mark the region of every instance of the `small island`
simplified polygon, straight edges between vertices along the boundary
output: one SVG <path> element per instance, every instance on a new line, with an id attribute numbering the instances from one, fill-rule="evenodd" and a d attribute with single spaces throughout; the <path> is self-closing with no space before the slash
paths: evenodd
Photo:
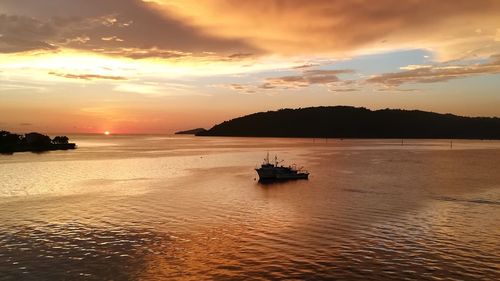
<path id="1" fill-rule="evenodd" d="M 198 136 L 227 136 L 250 137 L 290 137 L 313 138 L 403 138 L 426 139 L 500 139 L 500 117 L 468 117 L 415 110 L 388 109 L 374 110 L 360 107 L 344 106 L 324 106 L 294 109 L 285 109 L 256 113 L 233 119 L 216 125 L 207 131 L 196 134 Z"/>
<path id="2" fill-rule="evenodd" d="M 0 153 L 5 154 L 12 154 L 16 152 L 40 152 L 58 150 L 63 150 L 76 149 L 76 143 L 69 143 L 69 138 L 66 136 L 57 136 L 52 139 L 49 136 L 34 132 L 21 135 L 13 133 L 6 131 L 0 131 Z"/>
<path id="3" fill-rule="evenodd" d="M 184 134 L 191 135 L 202 134 L 206 132 L 207 130 L 203 128 L 197 128 L 195 129 L 194 129 L 182 131 L 175 132 L 175 134 Z"/>

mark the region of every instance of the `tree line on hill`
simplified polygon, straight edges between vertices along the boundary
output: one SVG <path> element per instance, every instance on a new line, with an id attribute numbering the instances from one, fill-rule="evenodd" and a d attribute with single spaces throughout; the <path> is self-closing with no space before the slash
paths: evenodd
<path id="1" fill-rule="evenodd" d="M 213 127 L 205 132 L 199 132 L 196 136 L 234 136 L 257 137 L 295 137 L 326 138 L 427 138 L 441 139 L 445 138 L 464 139 L 500 139 L 500 118 L 494 117 L 468 117 L 415 110 L 385 109 L 372 111 L 368 109 L 348 106 L 331 106 L 329 107 L 314 107 L 294 109 L 285 109 L 256 113 L 226 121 Z"/>

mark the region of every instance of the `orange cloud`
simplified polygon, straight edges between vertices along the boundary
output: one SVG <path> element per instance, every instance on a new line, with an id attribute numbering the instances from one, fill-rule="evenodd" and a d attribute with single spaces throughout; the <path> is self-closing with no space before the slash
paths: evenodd
<path id="1" fill-rule="evenodd" d="M 38 0 L 1 0 L 0 5 L 0 52 L 8 53 L 35 50 L 52 50 L 62 48 L 70 48 L 134 58 L 167 58 L 173 55 L 188 53 L 194 56 L 210 54 L 235 60 L 266 54 L 275 54 L 291 56 L 310 55 L 344 56 L 405 48 L 422 48 L 434 51 L 440 61 L 476 57 L 486 57 L 500 52 L 499 28 L 500 24 L 500 0 L 421 0 L 417 1 L 379 0 L 375 2 L 370 0 L 345 1 L 341 0 L 221 0 L 202 1 L 188 0 L 56 0 L 44 3 Z"/>
<path id="2" fill-rule="evenodd" d="M 396 48 L 423 48 L 435 51 L 441 60 L 455 59 L 464 57 L 487 56 L 499 52 L 500 43 L 495 41 L 497 29 L 500 25 L 500 0 L 443 0 L 439 1 L 429 0 L 414 1 L 384 0 L 373 1 L 369 0 L 348 1 L 340 0 L 286 0 L 220 0 L 206 1 L 184 0 L 155 0 L 163 10 L 180 15 L 211 33 L 222 37 L 239 38 L 270 52 L 290 55 L 318 53 L 342 55 L 348 55 L 353 53 L 389 50 Z"/>
<path id="3" fill-rule="evenodd" d="M 264 83 L 259 86 L 260 89 L 265 89 L 282 88 L 286 89 L 291 88 L 305 87 L 314 84 L 328 84 L 341 81 L 337 75 L 340 74 L 353 73 L 353 70 L 304 70 L 301 75 L 287 76 L 278 77 L 272 78 L 267 78 Z"/>
<path id="4" fill-rule="evenodd" d="M 264 81 L 258 85 L 244 84 L 239 84 L 235 83 L 226 85 L 220 85 L 221 87 L 226 88 L 240 92 L 250 94 L 255 93 L 259 90 L 282 89 L 290 89 L 306 87 L 316 84 L 327 85 L 335 83 L 346 85 L 352 84 L 352 80 L 342 80 L 337 76 L 340 74 L 353 73 L 353 70 L 304 70 L 298 75 L 293 75 L 277 77 L 272 77 L 264 79 Z"/>
<path id="5" fill-rule="evenodd" d="M 447 81 L 453 79 L 462 78 L 473 75 L 488 74 L 496 74 L 500 73 L 500 56 L 494 56 L 491 62 L 482 64 L 468 65 L 443 65 L 418 67 L 412 66 L 410 70 L 392 73 L 386 73 L 375 76 L 366 81 L 370 83 L 377 83 L 389 86 L 398 86 L 405 83 L 430 83 Z"/>
<path id="6" fill-rule="evenodd" d="M 53 72 L 49 72 L 50 75 L 73 79 L 90 80 L 100 79 L 111 80 L 127 80 L 125 77 L 117 76 L 102 75 L 94 74 L 73 74 L 63 73 Z"/>

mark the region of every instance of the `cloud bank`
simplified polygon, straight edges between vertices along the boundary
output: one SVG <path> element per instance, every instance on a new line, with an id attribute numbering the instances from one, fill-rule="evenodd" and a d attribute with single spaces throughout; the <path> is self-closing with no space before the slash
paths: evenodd
<path id="1" fill-rule="evenodd" d="M 422 48 L 435 51 L 442 60 L 456 59 L 466 56 L 489 56 L 499 49 L 499 42 L 495 41 L 497 30 L 500 26 L 500 0 L 442 0 L 438 1 L 430 0 L 409 1 L 391 0 L 359 0 L 355 1 L 335 0 L 216 0 L 208 1 L 182 0 L 156 0 L 165 11 L 173 11 L 184 16 L 197 25 L 216 35 L 233 38 L 240 38 L 270 52 L 290 55 L 318 53 L 334 54 L 338 55 L 403 48 Z"/>
<path id="2" fill-rule="evenodd" d="M 186 21 L 181 20 L 171 13 L 161 12 L 153 8 L 153 4 L 135 0 L 51 0 L 47 1 L 31 0 L 22 1 L 2 0 L 0 4 L 0 53 L 9 53 L 45 50 L 56 50 L 62 48 L 69 48 L 134 58 L 146 58 L 150 57 L 171 58 L 187 53 L 196 55 L 209 52 L 223 56 L 230 56 L 236 54 L 254 54 L 260 52 L 257 48 L 241 39 L 224 38 L 212 35 Z"/>
<path id="3" fill-rule="evenodd" d="M 447 80 L 462 78 L 474 75 L 487 74 L 496 74 L 500 73 L 500 56 L 493 56 L 490 62 L 481 64 L 465 65 L 447 65 L 425 66 L 419 67 L 415 66 L 411 66 L 409 70 L 391 73 L 386 73 L 379 75 L 377 75 L 367 80 L 366 82 L 382 84 L 388 86 L 399 86 L 405 83 L 431 83 L 449 81 Z"/>

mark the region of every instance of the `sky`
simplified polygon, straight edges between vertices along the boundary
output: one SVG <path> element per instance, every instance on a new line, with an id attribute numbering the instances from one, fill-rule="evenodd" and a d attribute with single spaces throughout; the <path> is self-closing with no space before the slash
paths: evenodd
<path id="1" fill-rule="evenodd" d="M 471 116 L 500 116 L 500 1 L 496 0 L 307 0 L 42 0 L 0 0 L 0 129 L 16 132 L 38 131 L 48 133 L 101 133 L 109 130 L 112 134 L 165 133 L 200 127 L 210 128 L 217 123 L 253 112 L 314 106 L 349 105 L 373 109 L 390 108 L 415 109 Z"/>

